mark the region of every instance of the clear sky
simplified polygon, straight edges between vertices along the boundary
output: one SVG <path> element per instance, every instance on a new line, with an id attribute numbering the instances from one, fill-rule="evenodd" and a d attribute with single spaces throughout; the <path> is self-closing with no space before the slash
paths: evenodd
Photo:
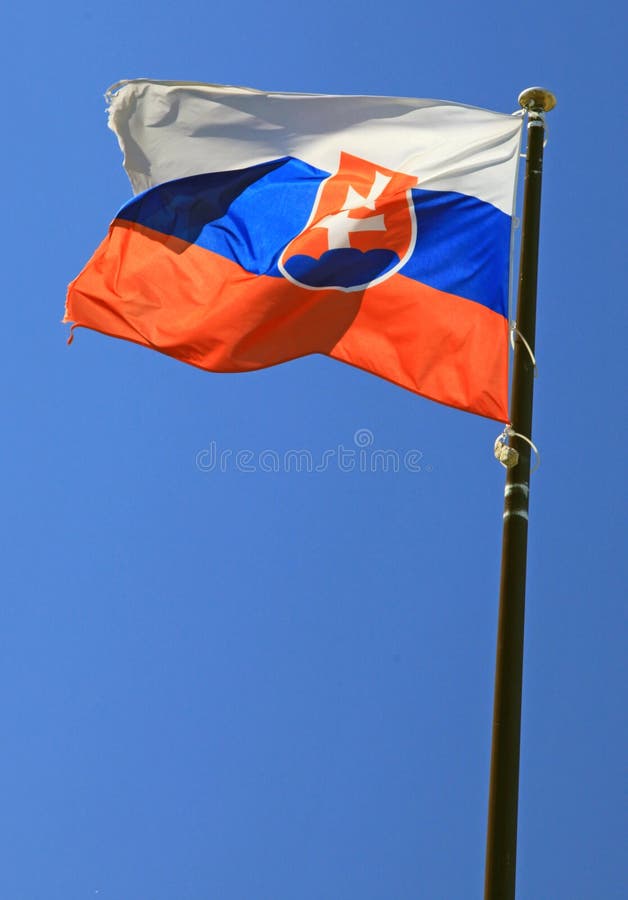
<path id="1" fill-rule="evenodd" d="M 250 375 L 211 375 L 127 343 L 82 330 L 68 349 L 62 318 L 66 283 L 82 268 L 130 191 L 114 136 L 106 129 L 103 92 L 113 81 L 136 76 L 239 84 L 274 90 L 440 97 L 510 113 L 522 88 L 543 83 L 559 97 L 548 123 L 541 240 L 534 437 L 543 457 L 532 487 L 524 687 L 518 877 L 519 900 L 611 900 L 627 897 L 622 766 L 626 748 L 626 589 L 623 364 L 626 354 L 625 147 L 624 5 L 417 3 L 404 0 L 257 4 L 134 2 L 100 7 L 62 0 L 54 4 L 11 3 L 3 15 L 4 335 L 3 527 L 0 674 L 0 896 L 5 900 L 465 900 L 482 895 L 504 472 L 491 455 L 498 424 L 437 405 L 342 364 L 316 356 Z M 421 451 L 421 471 L 395 473 L 202 471 L 210 447 L 253 452 L 350 448 L 359 429 L 369 430 L 374 448 Z"/>

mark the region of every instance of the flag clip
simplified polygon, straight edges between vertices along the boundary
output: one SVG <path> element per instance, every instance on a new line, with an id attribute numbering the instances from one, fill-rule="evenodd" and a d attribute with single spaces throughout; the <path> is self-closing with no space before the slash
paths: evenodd
<path id="1" fill-rule="evenodd" d="M 507 426 L 501 434 L 496 438 L 494 445 L 494 457 L 506 468 L 512 468 L 517 465 L 519 458 L 519 452 L 514 448 L 509 446 L 507 442 L 509 436 L 512 431 L 511 427 Z"/>

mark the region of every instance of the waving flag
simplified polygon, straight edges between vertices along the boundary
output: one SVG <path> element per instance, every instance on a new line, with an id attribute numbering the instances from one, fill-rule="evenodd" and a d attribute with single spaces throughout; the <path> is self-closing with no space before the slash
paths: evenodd
<path id="1" fill-rule="evenodd" d="M 109 90 L 109 123 L 118 138 L 136 197 L 120 210 L 102 244 L 68 290 L 65 321 L 142 344 L 209 371 L 245 372 L 319 352 L 363 369 L 434 400 L 506 422 L 507 418 L 507 319 L 511 223 L 522 119 L 441 101 L 396 98 L 282 94 L 211 85 L 135 80 L 118 84 Z"/>

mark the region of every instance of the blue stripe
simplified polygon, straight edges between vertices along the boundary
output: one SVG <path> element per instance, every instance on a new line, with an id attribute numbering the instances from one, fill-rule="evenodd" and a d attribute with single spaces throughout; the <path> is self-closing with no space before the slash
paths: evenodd
<path id="1" fill-rule="evenodd" d="M 502 315 L 508 316 L 508 296 L 511 230 L 511 217 L 490 204 L 464 194 L 413 189 L 417 223 L 417 237 L 415 250 L 411 258 L 401 270 L 401 274 L 441 290 L 482 303 Z"/>
<path id="2" fill-rule="evenodd" d="M 282 250 L 307 224 L 321 182 L 329 174 L 293 158 L 284 158 L 241 170 L 194 176 L 162 184 L 133 199 L 118 214 L 118 219 L 135 222 L 162 233 L 172 235 L 233 260 L 249 272 L 281 278 L 277 263 Z M 417 216 L 417 239 L 414 253 L 401 271 L 403 275 L 443 291 L 476 301 L 507 316 L 508 279 L 511 218 L 492 205 L 463 194 L 417 189 L 412 192 Z"/>

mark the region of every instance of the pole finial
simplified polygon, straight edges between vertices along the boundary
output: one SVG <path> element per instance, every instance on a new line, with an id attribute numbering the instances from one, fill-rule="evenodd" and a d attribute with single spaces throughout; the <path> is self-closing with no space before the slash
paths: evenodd
<path id="1" fill-rule="evenodd" d="M 556 96 L 546 88 L 538 87 L 531 87 L 525 90 L 519 95 L 518 99 L 520 106 L 529 111 L 539 113 L 548 112 L 556 106 Z"/>

